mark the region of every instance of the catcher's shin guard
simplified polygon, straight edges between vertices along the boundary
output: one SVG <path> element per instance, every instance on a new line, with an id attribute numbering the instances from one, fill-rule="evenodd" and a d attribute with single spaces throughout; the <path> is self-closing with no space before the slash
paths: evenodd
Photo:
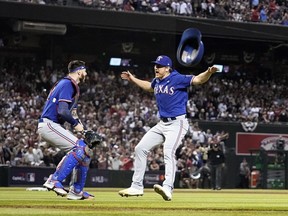
<path id="1" fill-rule="evenodd" d="M 77 175 L 76 176 L 76 180 L 74 184 L 73 185 L 74 190 L 76 193 L 80 193 L 83 189 L 85 185 L 88 171 L 90 162 L 90 158 L 88 157 L 87 157 L 82 161 L 84 162 L 80 163 L 76 168 L 75 167 Z"/>
<path id="2" fill-rule="evenodd" d="M 84 160 L 87 156 L 85 155 L 84 148 L 82 147 L 78 147 L 72 151 L 69 152 L 61 161 L 58 165 L 56 170 L 52 177 L 52 180 L 56 180 L 62 182 L 72 171 L 74 167 L 75 167 Z"/>

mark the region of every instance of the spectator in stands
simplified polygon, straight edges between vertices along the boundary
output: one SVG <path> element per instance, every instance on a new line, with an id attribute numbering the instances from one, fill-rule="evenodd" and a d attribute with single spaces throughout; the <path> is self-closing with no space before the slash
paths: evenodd
<path id="1" fill-rule="evenodd" d="M 215 15 L 214 11 L 215 13 L 215 7 L 214 0 L 208 0 L 207 3 L 207 12 L 209 17 L 213 17 Z"/>
<path id="2" fill-rule="evenodd" d="M 259 0 L 252 0 L 251 3 L 251 7 L 253 8 L 257 8 L 259 4 Z"/>
<path id="3" fill-rule="evenodd" d="M 128 2 L 127 0 L 125 4 L 124 2 L 123 11 L 130 12 L 135 11 L 135 9 L 132 4 L 131 1 L 133 0 L 128 0 Z"/>
<path id="4" fill-rule="evenodd" d="M 6 164 L 6 162 L 4 156 L 3 145 L 0 141 L 0 166 L 2 164 Z"/>
<path id="5" fill-rule="evenodd" d="M 179 0 L 172 0 L 171 5 L 170 5 L 172 10 L 173 11 L 171 11 L 173 15 L 180 14 L 180 5 Z"/>
<path id="6" fill-rule="evenodd" d="M 287 26 L 288 26 L 288 12 L 285 12 L 285 13 L 280 23 L 281 24 Z"/>
<path id="7" fill-rule="evenodd" d="M 260 8 L 260 12 L 259 16 L 260 18 L 260 22 L 265 23 L 269 22 L 268 21 L 267 11 L 268 13 L 268 11 L 266 6 L 264 5 L 263 4 Z"/>
<path id="8" fill-rule="evenodd" d="M 122 163 L 120 159 L 120 155 L 116 152 L 114 152 L 116 151 L 112 152 L 108 159 L 108 169 L 115 170 L 120 170 L 121 166 Z"/>
<path id="9" fill-rule="evenodd" d="M 180 1 L 179 3 L 180 5 L 179 15 L 184 16 L 190 15 L 188 13 L 187 3 L 185 1 L 181 0 Z"/>
<path id="10" fill-rule="evenodd" d="M 122 160 L 122 164 L 121 169 L 124 170 L 133 170 L 134 168 L 134 158 L 131 154 L 130 156 L 130 153 L 127 153 L 126 156 L 124 156 Z"/>
<path id="11" fill-rule="evenodd" d="M 160 167 L 156 160 L 157 159 L 153 159 L 150 163 L 149 166 L 149 170 L 153 171 L 158 170 L 160 170 Z"/>
<path id="12" fill-rule="evenodd" d="M 98 167 L 96 168 L 103 170 L 108 169 L 108 162 L 106 156 L 104 152 L 100 153 L 98 160 Z"/>
<path id="13" fill-rule="evenodd" d="M 13 139 L 9 138 L 6 140 L 5 140 L 3 145 L 2 146 L 2 163 L 4 160 L 4 164 L 10 164 L 13 156 L 13 153 L 9 145 L 9 142 Z"/>
<path id="14" fill-rule="evenodd" d="M 43 153 L 41 148 L 37 142 L 34 144 L 33 153 L 35 156 L 35 165 L 43 165 Z"/>
<path id="15" fill-rule="evenodd" d="M 258 11 L 258 7 L 256 6 L 252 9 L 251 16 L 251 21 L 254 22 L 259 22 L 260 20 L 260 15 Z"/>
<path id="16" fill-rule="evenodd" d="M 180 187 L 185 188 L 192 188 L 192 181 L 189 169 L 187 168 L 183 168 L 180 172 L 179 181 Z"/>
<path id="17" fill-rule="evenodd" d="M 24 155 L 24 164 L 32 166 L 37 166 L 40 165 L 36 163 L 37 159 L 38 159 L 36 155 L 33 152 L 33 147 L 27 147 L 28 149 L 26 153 Z"/>

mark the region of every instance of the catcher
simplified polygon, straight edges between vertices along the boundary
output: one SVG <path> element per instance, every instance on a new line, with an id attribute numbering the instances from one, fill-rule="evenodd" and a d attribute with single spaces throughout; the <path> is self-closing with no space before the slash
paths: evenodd
<path id="1" fill-rule="evenodd" d="M 65 197 L 67 193 L 60 184 L 63 180 L 70 172 L 70 166 L 76 167 L 78 163 L 72 158 L 72 154 L 79 163 L 78 169 L 83 173 L 77 173 L 77 168 L 73 172 L 71 183 L 73 187 L 70 187 L 68 198 L 81 199 L 86 198 L 81 191 L 78 190 L 78 186 L 74 191 L 74 184 L 77 175 L 82 179 L 88 168 L 79 168 L 86 163 L 89 164 L 89 149 L 85 145 L 91 144 L 80 140 L 70 131 L 65 128 L 65 124 L 70 124 L 73 131 L 83 133 L 86 128 L 82 123 L 77 113 L 78 102 L 80 95 L 80 89 L 78 84 L 85 82 L 87 75 L 85 62 L 80 60 L 74 60 L 69 62 L 68 67 L 68 72 L 67 76 L 59 80 L 50 91 L 43 109 L 38 125 L 38 132 L 42 139 L 61 150 L 67 154 L 65 158 L 60 163 L 54 176 L 52 174 L 43 185 L 50 190 L 54 190 L 58 194 Z M 60 171 L 65 168 L 65 172 L 61 175 Z M 82 180 L 84 185 L 85 180 Z M 83 193 L 88 196 L 88 193 Z M 80 189 L 84 187 L 79 186 Z M 69 165 L 65 163 L 71 163 Z"/>
<path id="2" fill-rule="evenodd" d="M 52 190 L 58 195 L 63 196 L 67 196 L 67 200 L 75 200 L 92 199 L 95 197 L 87 192 L 83 191 L 85 184 L 90 162 L 90 158 L 93 153 L 92 149 L 96 146 L 101 144 L 102 137 L 93 131 L 85 131 L 84 134 L 84 140 L 80 139 L 75 147 L 69 152 L 63 158 L 58 165 L 54 174 L 50 175 L 49 180 L 44 185 L 48 190 Z M 77 170 L 77 176 L 75 181 L 71 187 L 70 185 L 69 193 L 62 184 L 63 180 L 72 172 L 74 168 Z"/>

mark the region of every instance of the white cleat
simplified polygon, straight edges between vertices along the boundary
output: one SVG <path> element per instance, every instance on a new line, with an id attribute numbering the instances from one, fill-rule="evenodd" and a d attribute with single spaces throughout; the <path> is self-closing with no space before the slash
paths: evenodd
<path id="1" fill-rule="evenodd" d="M 49 177 L 43 185 L 43 187 L 47 188 L 48 190 L 52 190 L 58 195 L 62 196 L 62 197 L 67 195 L 67 192 L 61 183 L 62 182 L 52 180 L 52 175 L 49 176 Z"/>
<path id="2" fill-rule="evenodd" d="M 124 197 L 135 196 L 143 196 L 144 192 L 143 194 L 143 190 L 138 189 L 130 187 L 126 189 L 124 189 L 119 191 L 118 194 L 123 197 L 126 196 Z"/>
<path id="3" fill-rule="evenodd" d="M 153 187 L 155 192 L 162 196 L 162 198 L 166 201 L 170 201 L 172 200 L 172 196 L 171 192 L 166 189 L 163 187 L 157 184 L 156 183 Z"/>
<path id="4" fill-rule="evenodd" d="M 54 187 L 54 183 L 52 181 L 52 173 L 43 185 L 43 187 L 47 188 L 48 190 L 52 190 Z"/>
<path id="5" fill-rule="evenodd" d="M 70 189 L 68 194 L 67 197 L 68 200 L 90 200 L 94 199 L 94 195 L 90 194 L 87 192 L 83 191 L 79 192 L 80 193 L 75 192 L 73 185 Z"/>
<path id="6" fill-rule="evenodd" d="M 63 188 L 60 188 L 54 187 L 53 190 L 56 194 L 62 196 L 63 197 L 67 195 L 67 191 Z"/>

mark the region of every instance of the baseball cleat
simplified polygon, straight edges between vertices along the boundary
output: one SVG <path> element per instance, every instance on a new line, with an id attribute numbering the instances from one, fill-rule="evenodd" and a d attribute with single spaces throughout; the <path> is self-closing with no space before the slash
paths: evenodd
<path id="1" fill-rule="evenodd" d="M 90 200 L 94 199 L 94 195 L 90 194 L 87 192 L 83 191 L 79 192 L 80 193 L 75 192 L 73 188 L 70 188 L 69 192 L 67 196 L 67 199 L 70 200 Z"/>
<path id="2" fill-rule="evenodd" d="M 52 180 L 52 175 L 49 176 L 49 177 L 43 185 L 43 187 L 47 188 L 49 191 L 52 190 L 58 195 L 61 196 L 65 196 L 67 195 L 67 191 L 59 181 Z"/>
<path id="3" fill-rule="evenodd" d="M 166 201 L 170 201 L 172 200 L 172 196 L 171 192 L 170 192 L 163 187 L 157 184 L 156 183 L 153 187 L 155 192 L 162 196 L 162 198 Z"/>
<path id="4" fill-rule="evenodd" d="M 58 195 L 63 197 L 67 195 L 67 191 L 63 186 L 61 187 L 54 187 L 52 190 Z"/>
<path id="5" fill-rule="evenodd" d="M 49 189 L 47 190 L 52 190 L 54 187 L 54 185 L 52 181 L 52 173 L 43 185 L 43 187 Z"/>
<path id="6" fill-rule="evenodd" d="M 134 188 L 130 187 L 126 189 L 124 189 L 118 192 L 119 195 L 123 197 L 126 196 L 124 197 L 135 196 L 143 196 L 143 190 L 141 190 Z"/>

